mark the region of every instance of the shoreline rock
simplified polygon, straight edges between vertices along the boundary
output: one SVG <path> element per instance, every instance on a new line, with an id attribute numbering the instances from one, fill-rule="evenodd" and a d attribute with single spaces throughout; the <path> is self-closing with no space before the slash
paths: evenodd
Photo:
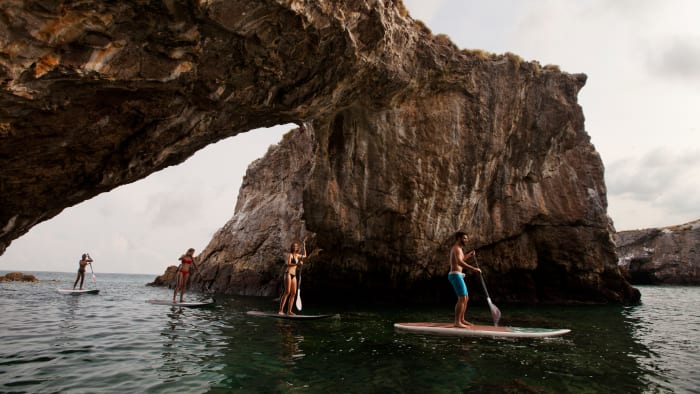
<path id="1" fill-rule="evenodd" d="M 12 272 L 0 277 L 0 282 L 39 282 L 39 279 L 33 275 L 29 274 L 24 274 L 20 272 Z"/>
<path id="2" fill-rule="evenodd" d="M 700 219 L 689 223 L 673 226 L 636 230 L 622 231 L 615 234 L 614 238 L 619 259 L 618 264 L 628 276 L 631 283 L 636 285 L 647 284 L 700 285 Z"/>
<path id="3" fill-rule="evenodd" d="M 156 277 L 153 282 L 146 284 L 146 286 L 163 287 L 173 288 L 176 286 L 177 276 L 176 277 L 178 267 L 174 265 L 167 267 L 163 274 Z"/>

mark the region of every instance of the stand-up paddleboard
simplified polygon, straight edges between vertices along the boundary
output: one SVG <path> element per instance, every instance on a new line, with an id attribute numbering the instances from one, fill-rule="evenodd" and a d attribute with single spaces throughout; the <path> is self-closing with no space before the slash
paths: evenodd
<path id="1" fill-rule="evenodd" d="M 453 323 L 417 322 L 409 322 L 405 323 L 395 323 L 394 327 L 399 331 L 415 333 L 454 336 L 484 336 L 499 337 L 522 338 L 540 338 L 558 336 L 570 333 L 570 329 L 529 328 L 474 325 L 467 328 L 462 328 L 454 327 Z"/>
<path id="2" fill-rule="evenodd" d="M 64 294 L 98 294 L 100 290 L 96 289 L 81 289 L 83 290 L 77 289 L 62 289 L 60 288 L 56 290 L 59 291 L 57 292 Z"/>
<path id="3" fill-rule="evenodd" d="M 296 320 L 310 320 L 327 318 L 335 316 L 339 316 L 336 314 L 332 314 L 310 315 L 301 315 L 299 314 L 295 315 L 291 315 L 285 314 L 281 315 L 276 312 L 247 311 L 248 316 L 249 315 L 263 317 L 267 317 L 283 319 Z"/>
<path id="4" fill-rule="evenodd" d="M 172 300 L 154 299 L 150 299 L 145 301 L 148 303 L 159 305 L 177 306 L 184 307 L 203 307 L 213 305 L 215 301 L 191 302 L 173 302 Z"/>

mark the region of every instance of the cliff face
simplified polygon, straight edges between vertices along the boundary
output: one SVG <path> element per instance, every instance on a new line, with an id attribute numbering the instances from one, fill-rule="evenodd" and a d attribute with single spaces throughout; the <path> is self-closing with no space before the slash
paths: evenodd
<path id="1" fill-rule="evenodd" d="M 636 302 L 640 296 L 620 275 L 607 214 L 602 164 L 584 129 L 582 112 L 575 99 L 586 78 L 524 61 L 513 55 L 497 56 L 474 51 L 460 51 L 444 36 L 435 36 L 408 15 L 399 0 L 310 1 L 142 1 L 125 3 L 87 0 L 79 2 L 9 1 L 0 3 L 0 159 L 1 171 L 0 251 L 35 224 L 59 213 L 64 208 L 183 160 L 208 143 L 255 128 L 293 122 L 304 126 L 251 166 L 242 187 L 234 216 L 218 233 L 201 255 L 202 273 L 193 275 L 193 285 L 231 294 L 275 295 L 283 252 L 291 242 L 307 236 L 314 253 L 304 270 L 305 291 L 318 294 L 406 295 L 413 298 L 452 297 L 446 282 L 446 254 L 456 229 L 469 231 L 495 298 L 517 301 L 553 301 Z"/>
<path id="2" fill-rule="evenodd" d="M 700 285 L 700 219 L 686 224 L 669 227 L 617 232 L 614 237 L 620 259 L 619 264 L 627 270 L 632 282 L 636 284 L 673 284 Z"/>

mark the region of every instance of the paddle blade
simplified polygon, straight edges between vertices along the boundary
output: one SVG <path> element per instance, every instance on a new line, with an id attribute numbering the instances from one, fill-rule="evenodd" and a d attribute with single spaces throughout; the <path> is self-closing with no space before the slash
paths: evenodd
<path id="1" fill-rule="evenodd" d="M 296 298 L 296 302 L 295 304 L 298 311 L 301 311 L 302 309 L 302 303 L 300 293 L 300 289 L 299 291 L 298 289 Z"/>
<path id="2" fill-rule="evenodd" d="M 96 277 L 93 273 L 92 275 L 92 280 L 95 281 L 96 279 Z"/>
<path id="3" fill-rule="evenodd" d="M 492 318 L 494 322 L 494 326 L 498 326 L 498 322 L 499 322 L 501 317 L 501 313 L 499 309 L 493 304 L 490 298 L 486 298 L 490 309 L 491 310 Z"/>

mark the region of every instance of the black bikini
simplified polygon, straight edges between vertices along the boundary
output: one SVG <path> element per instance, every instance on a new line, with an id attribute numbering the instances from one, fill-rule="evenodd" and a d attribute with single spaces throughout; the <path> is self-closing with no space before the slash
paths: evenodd
<path id="1" fill-rule="evenodd" d="M 287 271 L 286 274 L 288 274 L 290 277 L 290 279 L 294 279 L 296 275 L 294 274 L 292 274 Z M 293 257 L 292 260 L 294 263 L 294 265 L 298 265 L 298 261 L 297 259 Z"/>

